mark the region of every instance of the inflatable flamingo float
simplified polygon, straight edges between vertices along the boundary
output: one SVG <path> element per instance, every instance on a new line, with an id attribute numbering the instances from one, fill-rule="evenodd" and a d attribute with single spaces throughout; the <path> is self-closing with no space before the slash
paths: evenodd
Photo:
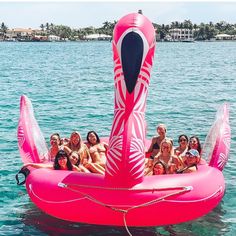
<path id="1" fill-rule="evenodd" d="M 222 171 L 227 161 L 230 147 L 230 133 L 228 105 L 224 104 L 217 113 L 216 119 L 207 137 L 204 156 L 208 158 L 208 162 L 200 163 L 197 173 L 151 176 L 144 177 L 145 144 L 147 141 L 145 137 L 145 109 L 155 48 L 155 31 L 151 22 L 143 15 L 136 13 L 121 18 L 115 27 L 113 40 L 115 96 L 114 103 L 114 119 L 109 139 L 109 149 L 107 157 L 105 176 L 89 173 L 80 173 L 69 171 L 44 169 L 32 169 L 26 179 L 26 189 L 32 201 L 43 211 L 52 216 L 69 221 L 103 225 L 132 226 L 156 226 L 179 223 L 195 219 L 206 214 L 219 204 L 224 194 L 225 188 L 224 178 Z M 20 103 L 20 115 L 18 129 L 18 140 L 20 152 L 23 162 L 47 162 L 46 156 L 47 150 L 45 140 L 35 119 L 31 102 L 24 94 Z"/>

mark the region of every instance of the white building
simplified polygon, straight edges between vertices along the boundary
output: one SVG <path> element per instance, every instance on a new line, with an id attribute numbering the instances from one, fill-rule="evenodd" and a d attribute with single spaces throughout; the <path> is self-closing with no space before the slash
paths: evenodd
<path id="1" fill-rule="evenodd" d="M 60 37 L 55 35 L 49 35 L 48 38 L 48 40 L 54 42 L 52 41 L 56 42 L 54 41 L 60 41 Z"/>
<path id="2" fill-rule="evenodd" d="M 87 40 L 111 40 L 112 36 L 103 34 L 89 34 L 91 35 L 86 35 L 85 38 Z"/>
<path id="3" fill-rule="evenodd" d="M 173 41 L 194 41 L 193 36 L 193 34 L 194 30 L 188 29 L 184 29 L 177 28 L 173 29 L 170 29 L 169 31 Z"/>
<path id="4" fill-rule="evenodd" d="M 230 40 L 234 39 L 234 36 L 233 35 L 223 34 L 219 34 L 215 36 L 216 40 Z"/>

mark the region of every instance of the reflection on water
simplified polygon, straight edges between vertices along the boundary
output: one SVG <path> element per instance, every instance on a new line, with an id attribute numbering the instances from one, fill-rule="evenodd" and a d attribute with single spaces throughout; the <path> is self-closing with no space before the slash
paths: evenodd
<path id="1" fill-rule="evenodd" d="M 82 224 L 65 222 L 51 217 L 43 213 L 31 203 L 23 187 L 16 186 L 15 175 L 22 165 L 17 146 L 16 130 L 19 114 L 19 96 L 25 94 L 32 100 L 35 110 L 35 114 L 44 135 L 47 139 L 55 131 L 66 137 L 75 129 L 79 130 L 84 138 L 88 130 L 94 129 L 102 136 L 109 136 L 113 115 L 113 102 L 111 98 L 114 96 L 113 79 L 113 66 L 111 46 L 110 42 L 90 42 L 88 43 L 71 43 L 67 44 L 55 43 L 36 44 L 32 43 L 23 44 L 13 43 L 0 43 L 0 52 L 2 60 L 0 64 L 0 104 L 1 110 L 0 121 L 0 149 L 3 156 L 0 167 L 0 235 L 20 235 L 24 236 L 39 235 L 128 235 L 124 227 L 112 227 Z M 193 44 L 171 43 L 164 43 L 158 44 L 148 96 L 146 117 L 148 130 L 147 135 L 149 139 L 154 135 L 156 124 L 164 122 L 168 128 L 168 136 L 174 138 L 174 144 L 178 144 L 176 139 L 181 132 L 190 135 L 197 134 L 203 143 L 206 134 L 214 120 L 216 109 L 224 102 L 228 102 L 230 106 L 230 122 L 232 129 L 232 135 L 230 157 L 224 172 L 226 184 L 226 193 L 222 202 L 216 209 L 204 217 L 194 221 L 177 225 L 163 227 L 135 228 L 128 228 L 133 235 L 212 236 L 232 236 L 236 235 L 236 141 L 236 102 L 235 83 L 236 79 L 235 60 L 236 42 L 216 42 L 214 43 L 197 43 Z"/>
<path id="2" fill-rule="evenodd" d="M 31 230 L 31 232 L 27 232 L 36 235 L 59 235 L 63 236 L 76 235 L 96 236 L 97 235 L 124 235 L 124 236 L 128 235 L 127 231 L 126 231 L 125 227 L 118 227 L 106 226 L 94 225 L 74 223 L 69 222 L 52 217 L 42 212 L 33 205 L 32 208 L 26 211 L 22 218 L 22 222 L 27 226 L 26 228 Z M 130 232 L 134 235 L 143 235 L 152 236 L 157 235 L 154 228 L 147 228 L 141 227 L 139 228 L 129 228 Z"/>
<path id="3" fill-rule="evenodd" d="M 120 235 L 125 236 L 129 234 L 124 227 L 119 227 L 105 226 L 84 224 L 68 222 L 63 220 L 57 219 L 46 214 L 42 212 L 32 204 L 28 205 L 29 209 L 25 209 L 25 213 L 21 216 L 24 227 L 22 235 L 50 235 L 54 236 L 59 235 L 61 236 L 78 235 L 94 236 L 99 235 Z M 129 227 L 130 233 L 134 236 L 138 235 L 153 236 L 165 235 L 174 236 L 203 236 L 222 235 L 227 231 L 228 225 L 221 220 L 225 212 L 222 207 L 223 201 L 214 210 L 207 215 L 194 221 L 177 225 L 171 225 L 160 227 Z"/>
<path id="4" fill-rule="evenodd" d="M 208 236 L 220 236 L 224 234 L 222 233 L 227 231 L 228 225 L 223 222 L 222 219 L 225 213 L 225 212 L 222 207 L 223 203 L 223 200 L 215 209 L 208 214 L 196 220 L 189 223 L 185 223 L 178 225 L 173 226 L 175 233 L 170 235 L 176 235 L 180 236 L 184 235 L 193 236 L 199 235 L 200 236 L 204 235 Z"/>

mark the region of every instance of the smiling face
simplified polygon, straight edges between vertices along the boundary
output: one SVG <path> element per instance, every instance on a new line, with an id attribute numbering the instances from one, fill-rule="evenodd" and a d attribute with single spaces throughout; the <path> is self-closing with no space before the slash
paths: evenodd
<path id="1" fill-rule="evenodd" d="M 95 144 L 97 143 L 97 139 L 96 135 L 92 132 L 91 132 L 88 137 L 90 143 L 94 145 Z"/>
<path id="2" fill-rule="evenodd" d="M 190 154 L 186 154 L 186 157 L 185 155 L 187 165 L 197 164 L 198 162 L 198 157 L 196 156 L 194 156 Z"/>
<path id="3" fill-rule="evenodd" d="M 184 136 L 180 136 L 179 140 L 178 141 L 180 146 L 183 148 L 187 147 L 188 143 L 188 141 L 186 137 Z"/>
<path id="4" fill-rule="evenodd" d="M 153 174 L 156 175 L 165 174 L 165 170 L 164 166 L 160 163 L 158 163 L 154 166 L 153 170 Z"/>
<path id="5" fill-rule="evenodd" d="M 164 141 L 163 143 L 162 141 L 161 148 L 161 152 L 164 153 L 170 153 L 171 151 L 172 145 L 169 143 Z"/>
<path id="6" fill-rule="evenodd" d="M 50 145 L 52 146 L 56 146 L 60 145 L 60 140 L 58 136 L 59 135 L 52 135 L 50 138 Z"/>
<path id="7" fill-rule="evenodd" d="M 193 137 L 193 138 L 190 139 L 189 145 L 190 149 L 198 149 L 198 144 L 199 146 L 198 141 L 197 139 Z"/>
<path id="8" fill-rule="evenodd" d="M 76 165 L 78 163 L 79 157 L 77 152 L 72 152 L 69 158 L 71 163 L 74 165 Z"/>
<path id="9" fill-rule="evenodd" d="M 165 127 L 160 125 L 160 126 L 157 127 L 157 133 L 160 135 L 158 136 L 163 136 L 164 137 L 166 133 L 166 128 Z"/>
<path id="10" fill-rule="evenodd" d="M 80 142 L 80 135 L 77 133 L 72 133 L 71 137 L 70 138 L 70 142 L 74 145 L 78 145 Z"/>
<path id="11" fill-rule="evenodd" d="M 67 164 L 66 166 L 67 162 L 67 157 L 65 156 L 60 156 L 58 159 L 58 163 L 61 168 L 63 169 L 67 169 Z"/>

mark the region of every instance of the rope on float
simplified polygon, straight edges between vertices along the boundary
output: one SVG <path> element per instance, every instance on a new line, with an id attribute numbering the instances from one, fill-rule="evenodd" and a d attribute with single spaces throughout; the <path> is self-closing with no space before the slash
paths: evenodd
<path id="1" fill-rule="evenodd" d="M 141 188 L 143 189 L 137 188 L 129 188 L 113 187 L 109 187 L 97 186 L 91 185 L 73 184 L 69 184 L 60 182 L 59 184 L 58 182 L 58 186 L 64 188 L 62 187 L 72 186 L 84 188 L 95 189 L 109 190 L 122 191 L 136 191 L 143 192 L 152 191 L 152 192 L 156 191 L 173 190 L 181 189 L 190 188 L 189 190 L 193 190 L 192 189 L 192 186 L 181 186 L 158 188 Z"/>
<path id="2" fill-rule="evenodd" d="M 73 202 L 83 200 L 87 199 L 84 197 L 78 198 L 70 200 L 58 201 L 52 201 L 46 200 L 40 197 L 34 192 L 31 183 L 29 186 L 30 191 L 32 194 L 33 195 L 38 199 L 43 202 L 50 204 L 59 204 Z"/>
<path id="3" fill-rule="evenodd" d="M 66 203 L 83 200 L 87 199 L 102 206 L 106 207 L 114 211 L 117 211 L 122 213 L 123 215 L 123 219 L 124 225 L 129 236 L 132 236 L 128 228 L 126 220 L 126 216 L 128 212 L 134 209 L 143 207 L 151 205 L 164 200 L 169 197 L 187 192 L 191 191 L 193 188 L 192 186 L 180 187 L 159 188 L 147 189 L 138 189 L 116 188 L 106 187 L 92 186 L 86 185 L 70 184 L 73 186 L 82 187 L 93 188 L 111 190 L 118 190 L 139 191 L 162 191 L 175 190 L 179 189 L 179 191 L 172 193 L 166 195 L 139 205 L 130 207 L 125 210 L 126 209 L 121 209 L 104 203 L 98 200 L 90 195 L 75 189 L 69 187 L 68 184 L 60 183 L 58 183 L 58 187 L 65 188 L 71 191 L 78 193 L 79 193 L 84 196 L 83 197 L 64 201 L 48 201 L 39 197 L 33 190 L 31 185 L 30 183 L 29 188 L 32 194 L 39 199 L 44 202 L 52 204 L 52 203 L 57 204 Z M 206 200 L 210 198 L 220 191 L 222 191 L 222 185 L 220 188 L 211 195 L 206 198 L 200 200 Z"/>
<path id="4" fill-rule="evenodd" d="M 143 207 L 154 204 L 163 200 L 166 198 L 176 195 L 191 191 L 193 188 L 192 186 L 182 187 L 174 187 L 158 189 L 149 189 L 147 190 L 152 191 L 156 190 L 159 191 L 177 189 L 182 189 L 178 191 L 173 193 L 171 193 L 166 195 L 139 205 L 131 207 L 125 210 L 126 209 L 122 209 L 115 207 L 114 207 L 111 205 L 106 204 L 96 199 L 90 195 L 83 192 L 69 187 L 68 184 L 60 183 L 57 186 L 65 188 L 71 191 L 76 192 L 81 194 L 86 198 L 91 201 L 100 205 L 112 209 L 110 210 L 121 212 L 123 215 L 123 219 L 124 225 L 129 236 L 132 236 L 127 225 L 126 216 L 129 211 L 134 209 Z M 118 189 L 114 188 L 99 187 L 97 188 L 103 189 L 101 188 L 116 190 L 124 190 L 123 188 Z M 80 185 L 74 184 L 71 186 L 78 186 Z M 131 189 L 125 189 L 125 190 L 131 190 L 133 190 Z M 93 186 L 94 189 L 97 186 Z M 132 189 L 135 190 L 137 191 L 138 189 Z"/>
<path id="5" fill-rule="evenodd" d="M 191 186 L 181 187 L 177 187 L 150 189 L 145 190 L 154 191 L 162 191 L 167 190 L 165 191 L 176 189 L 180 189 L 179 191 L 172 193 L 166 195 L 139 205 L 130 207 L 126 210 L 115 207 L 111 206 L 113 205 L 106 204 L 96 199 L 90 195 L 76 189 L 71 188 L 68 184 L 60 183 L 59 182 L 58 186 L 69 190 L 74 192 L 79 193 L 85 197 L 86 198 L 94 202 L 111 209 L 115 211 L 121 212 L 124 213 L 128 213 L 128 211 L 138 208 L 143 207 L 154 204 L 163 200 L 166 198 L 176 195 L 191 191 L 194 188 Z M 131 190 L 133 189 L 128 189 L 122 188 L 121 189 L 117 188 L 98 187 L 99 189 L 120 190 Z M 70 185 L 75 186 L 81 187 L 81 185 L 73 184 Z M 134 190 L 138 191 L 138 189 L 134 189 Z M 95 187 L 97 186 L 93 186 L 93 188 Z"/>

